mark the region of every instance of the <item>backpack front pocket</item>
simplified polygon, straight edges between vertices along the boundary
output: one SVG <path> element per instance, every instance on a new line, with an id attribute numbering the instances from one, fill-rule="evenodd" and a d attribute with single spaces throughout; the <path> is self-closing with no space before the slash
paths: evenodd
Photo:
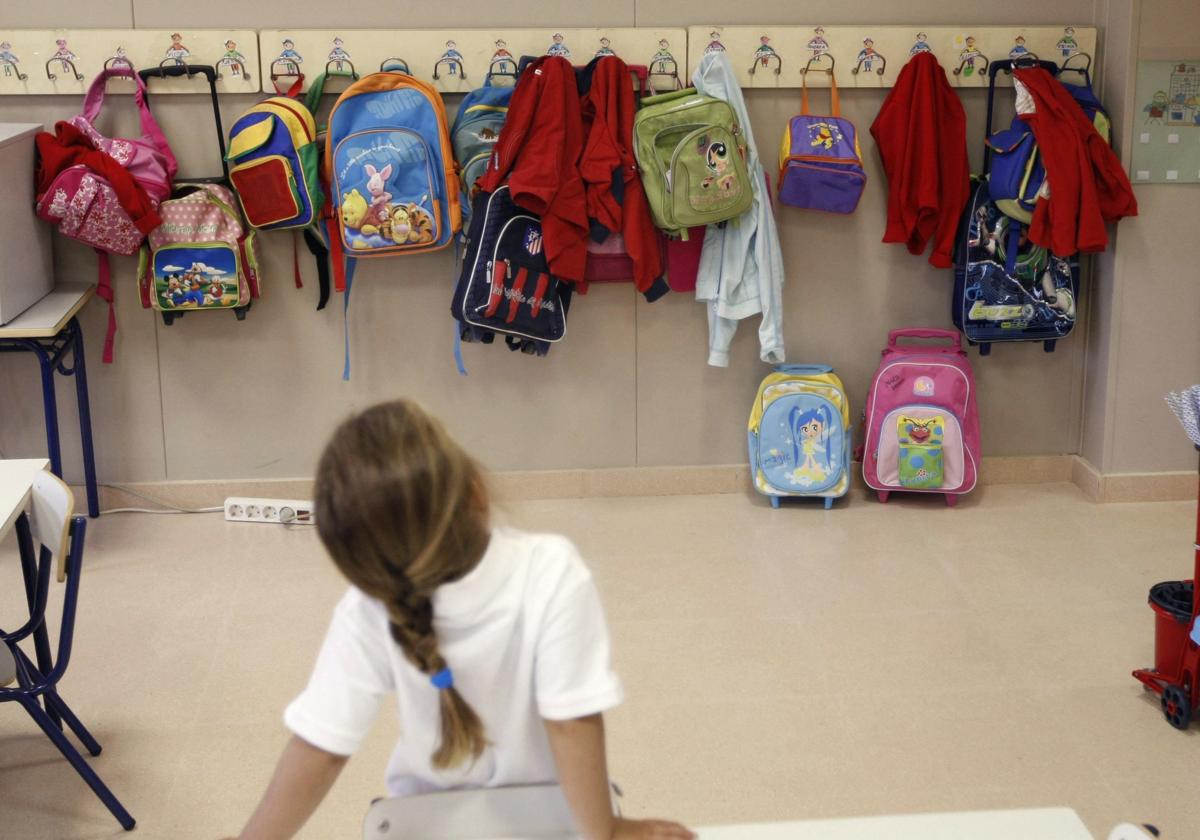
<path id="1" fill-rule="evenodd" d="M 440 204 L 432 150 L 419 133 L 407 129 L 396 128 L 361 131 L 350 134 L 338 143 L 333 155 L 335 199 L 340 209 L 340 228 L 347 253 L 356 256 L 393 253 L 434 247 L 441 238 Z"/>
<path id="2" fill-rule="evenodd" d="M 734 134 L 724 127 L 708 125 L 698 128 L 685 135 L 675 146 L 668 172 L 669 201 L 675 223 L 680 227 L 688 227 L 716 222 L 736 217 L 750 207 L 753 197 L 752 188 L 740 145 Z"/>
<path id="3" fill-rule="evenodd" d="M 931 406 L 910 405 L 894 409 L 883 419 L 876 454 L 878 479 L 882 486 L 913 490 L 947 491 L 959 489 L 965 481 L 965 450 L 960 422 L 955 414 L 947 409 Z"/>
<path id="4" fill-rule="evenodd" d="M 252 160 L 236 166 L 230 171 L 230 177 L 248 221 L 252 227 L 260 228 L 296 220 L 301 214 L 303 209 L 294 172 L 290 161 L 283 155 L 272 155 Z"/>
<path id="5" fill-rule="evenodd" d="M 847 448 L 846 434 L 841 410 L 825 397 L 809 392 L 796 393 L 794 385 L 785 383 L 768 389 L 763 393 L 764 401 L 776 389 L 784 392 L 765 407 L 759 424 L 756 481 L 764 492 L 780 492 L 791 495 L 822 494 L 837 486 L 842 480 Z M 769 489 L 762 488 L 764 482 Z"/>
<path id="6" fill-rule="evenodd" d="M 202 309 L 228 309 L 247 304 L 249 300 L 249 290 L 240 275 L 238 268 L 239 254 L 235 247 L 223 242 L 185 243 L 166 245 L 154 251 L 150 266 L 147 291 L 152 306 L 163 311 L 184 311 Z"/>
<path id="7" fill-rule="evenodd" d="M 846 214 L 854 212 L 865 188 L 866 176 L 857 161 L 833 161 L 811 157 L 794 156 L 786 161 L 780 177 L 779 196 L 781 203 L 794 207 Z"/>

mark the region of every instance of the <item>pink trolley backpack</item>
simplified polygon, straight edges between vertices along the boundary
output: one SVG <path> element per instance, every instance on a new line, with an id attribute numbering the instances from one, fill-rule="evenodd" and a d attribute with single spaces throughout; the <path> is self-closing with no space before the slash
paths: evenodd
<path id="1" fill-rule="evenodd" d="M 38 217 L 56 226 L 61 234 L 91 246 L 99 256 L 98 296 L 109 303 L 109 320 L 102 361 L 111 363 L 116 326 L 108 254 L 136 255 L 147 233 L 160 223 L 156 207 L 169 196 L 177 164 L 162 132 L 146 105 L 144 81 L 129 67 L 115 65 L 101 72 L 88 89 L 82 112 L 56 128 L 56 134 L 39 134 L 39 198 L 36 210 Z M 143 134 L 135 139 L 107 138 L 94 127 L 104 101 L 106 81 L 115 77 L 129 78 L 136 84 L 134 95 Z M 138 219 L 131 216 L 130 205 L 142 196 Z"/>
<path id="2" fill-rule="evenodd" d="M 975 487 L 980 456 L 980 432 L 973 372 L 957 331 L 938 329 L 901 329 L 891 331 L 866 400 L 863 469 L 865 483 L 876 491 L 881 502 L 886 502 L 892 490 L 944 494 L 948 505 L 954 505 L 958 496 L 969 492 Z M 946 343 L 923 345 L 899 345 L 900 338 L 939 340 Z"/>

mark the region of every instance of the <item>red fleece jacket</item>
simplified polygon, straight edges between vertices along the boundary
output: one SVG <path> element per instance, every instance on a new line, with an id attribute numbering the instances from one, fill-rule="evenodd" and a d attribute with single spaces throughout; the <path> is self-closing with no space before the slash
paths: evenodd
<path id="1" fill-rule="evenodd" d="M 1043 158 L 1050 198 L 1037 201 L 1029 231 L 1029 239 L 1062 258 L 1078 252 L 1099 252 L 1106 248 L 1109 238 L 1104 224 L 1137 214 L 1137 203 L 1129 181 L 1117 156 L 1067 90 L 1043 68 L 1024 68 L 1015 70 L 1015 77 L 1028 91 L 1034 102 L 1034 112 L 1019 115 L 1031 128 Z"/>
<path id="2" fill-rule="evenodd" d="M 573 282 L 583 281 L 589 228 L 584 184 L 578 166 L 584 142 L 580 103 L 574 71 L 568 60 L 559 56 L 544 56 L 531 63 L 522 74 L 511 101 L 505 122 L 488 167 L 480 181 L 481 190 L 491 192 L 507 181 L 515 204 L 541 217 L 545 253 L 550 270 L 556 277 Z"/>
<path id="3" fill-rule="evenodd" d="M 905 64 L 870 130 L 878 146 L 888 181 L 888 216 L 883 243 L 905 243 L 910 253 L 921 255 L 932 238 L 934 245 L 928 262 L 945 269 L 953 265 L 953 246 L 959 218 L 970 192 L 966 139 L 966 116 L 960 101 L 946 80 L 945 72 L 932 53 L 919 53 Z"/>
<path id="4" fill-rule="evenodd" d="M 36 191 L 39 198 L 49 189 L 55 177 L 68 167 L 81 164 L 107 180 L 114 190 L 120 204 L 135 225 L 143 234 L 147 234 L 162 223 L 155 206 L 144 189 L 122 165 L 107 154 L 94 148 L 86 135 L 68 122 L 60 121 L 55 125 L 55 134 L 41 132 L 34 138 L 39 156 Z"/>
<path id="5" fill-rule="evenodd" d="M 592 69 L 589 89 L 582 101 L 582 117 L 588 133 L 579 167 L 586 189 L 587 214 L 608 232 L 622 234 L 625 248 L 632 261 L 635 285 L 640 292 L 647 293 L 663 273 L 660 241 L 651 216 L 632 149 L 632 136 L 636 105 L 627 65 L 617 56 L 607 56 L 598 60 Z"/>

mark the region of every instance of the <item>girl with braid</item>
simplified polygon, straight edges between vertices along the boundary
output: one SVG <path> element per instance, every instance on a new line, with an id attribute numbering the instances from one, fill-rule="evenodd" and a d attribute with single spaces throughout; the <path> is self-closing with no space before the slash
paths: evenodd
<path id="1" fill-rule="evenodd" d="M 617 818 L 612 813 L 602 713 L 622 701 L 621 685 L 611 669 L 608 633 L 595 585 L 576 549 L 566 538 L 492 526 L 483 471 L 437 422 L 413 403 L 403 400 L 375 406 L 344 422 L 325 449 L 315 477 L 316 528 L 327 551 L 351 585 L 337 607 L 307 687 L 285 712 L 284 721 L 293 732 L 260 803 L 239 840 L 291 839 L 317 807 L 372 726 L 385 695 L 396 694 L 402 734 L 391 755 L 385 781 L 392 797 L 456 788 L 536 784 L 559 780 L 581 835 L 589 840 L 685 840 L 696 835 L 674 822 Z"/>

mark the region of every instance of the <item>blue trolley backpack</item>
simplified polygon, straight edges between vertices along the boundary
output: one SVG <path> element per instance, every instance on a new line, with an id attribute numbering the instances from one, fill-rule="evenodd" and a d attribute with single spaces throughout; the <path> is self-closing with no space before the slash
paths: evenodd
<path id="1" fill-rule="evenodd" d="M 754 488 L 771 499 L 772 506 L 778 508 L 782 497 L 823 497 L 827 509 L 849 489 L 851 478 L 851 437 L 849 401 L 841 381 L 828 365 L 781 365 L 761 381 L 748 423 L 749 460 Z"/>
<path id="2" fill-rule="evenodd" d="M 979 345 L 981 355 L 987 355 L 993 342 L 1042 341 L 1047 352 L 1053 352 L 1057 340 L 1066 336 L 1075 328 L 1080 272 L 1078 253 L 1064 260 L 1028 240 L 1028 226 L 1046 175 L 1032 130 L 1017 117 L 1010 128 L 988 136 L 985 148 L 985 176 L 975 181 L 960 224 L 955 252 L 955 282 L 952 303 L 952 321 L 971 343 Z M 990 131 L 997 73 L 1014 67 L 1015 61 L 999 61 L 991 63 L 986 125 Z M 1057 76 L 1059 68 L 1051 61 L 1038 64 Z"/>

